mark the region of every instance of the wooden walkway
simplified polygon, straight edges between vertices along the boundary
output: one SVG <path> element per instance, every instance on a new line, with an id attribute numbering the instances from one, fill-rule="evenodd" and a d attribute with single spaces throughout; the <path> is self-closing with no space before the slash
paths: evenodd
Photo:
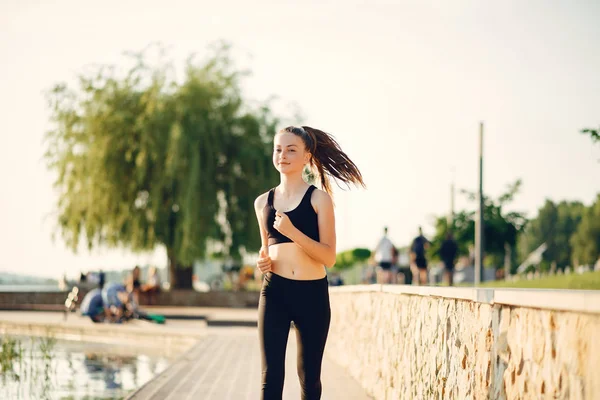
<path id="1" fill-rule="evenodd" d="M 260 396 L 260 358 L 257 328 L 231 327 L 208 327 L 206 336 L 186 354 L 166 370 L 131 395 L 128 399 L 143 400 L 183 400 L 187 399 L 242 400 L 258 400 Z M 347 400 L 365 400 L 370 399 L 356 381 L 342 369 L 325 357 L 322 375 L 323 391 L 322 400 L 342 399 Z M 296 371 L 296 342 L 295 333 L 291 329 L 288 344 L 286 362 L 286 373 L 283 400 L 300 400 L 300 388 Z"/>

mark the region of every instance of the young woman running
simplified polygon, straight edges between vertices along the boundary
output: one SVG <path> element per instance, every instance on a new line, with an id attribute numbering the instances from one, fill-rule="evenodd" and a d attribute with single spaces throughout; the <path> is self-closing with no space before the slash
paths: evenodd
<path id="1" fill-rule="evenodd" d="M 335 219 L 329 177 L 348 183 L 364 185 L 361 173 L 330 135 L 317 129 L 302 127 L 288 127 L 278 132 L 274 139 L 273 164 L 280 173 L 280 184 L 255 200 L 255 209 L 259 223 L 262 243 L 257 266 L 264 275 L 259 304 L 259 317 L 258 324 L 262 357 L 262 400 L 282 399 L 284 380 L 285 354 L 291 320 L 295 326 L 298 348 L 298 359 L 297 368 L 304 400 L 320 399 L 322 389 L 320 377 L 321 367 L 331 316 L 325 267 L 333 267 L 336 257 Z M 305 166 L 309 166 L 320 182 L 321 190 L 305 182 L 302 177 Z"/>

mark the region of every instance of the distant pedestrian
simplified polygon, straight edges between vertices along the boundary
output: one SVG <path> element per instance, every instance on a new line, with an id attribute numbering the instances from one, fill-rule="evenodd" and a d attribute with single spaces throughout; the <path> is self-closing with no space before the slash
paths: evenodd
<path id="1" fill-rule="evenodd" d="M 417 281 L 419 285 L 427 285 L 427 270 L 428 266 L 426 256 L 426 250 L 430 247 L 430 242 L 423 235 L 421 226 L 419 228 L 419 234 L 413 241 L 411 247 L 411 252 L 412 264 L 416 267 L 417 277 Z"/>
<path id="2" fill-rule="evenodd" d="M 103 288 L 105 284 L 105 274 L 103 270 L 99 270 L 99 281 L 98 285 L 99 289 L 103 289 Z"/>
<path id="3" fill-rule="evenodd" d="M 392 242 L 388 237 L 388 227 L 384 227 L 384 234 L 376 246 L 374 252 L 374 258 L 377 264 L 377 282 L 387 284 L 392 283 L 392 266 L 396 258 L 396 250 Z"/>
<path id="4" fill-rule="evenodd" d="M 329 285 L 332 286 L 342 286 L 344 283 L 342 278 L 340 274 L 338 273 L 333 273 L 329 280 Z"/>
<path id="5" fill-rule="evenodd" d="M 442 242 L 439 253 L 444 265 L 444 271 L 445 279 L 449 286 L 453 286 L 453 277 L 456 257 L 458 253 L 458 247 L 456 242 L 453 238 L 452 232 L 447 232 L 446 239 Z"/>

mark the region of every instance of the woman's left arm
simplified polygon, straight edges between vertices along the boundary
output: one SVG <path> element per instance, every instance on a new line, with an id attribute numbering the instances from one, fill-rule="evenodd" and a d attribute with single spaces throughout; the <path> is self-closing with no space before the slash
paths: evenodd
<path id="1" fill-rule="evenodd" d="M 322 263 L 326 266 L 330 268 L 335 265 L 336 257 L 336 244 L 335 221 L 334 209 L 332 200 L 329 194 L 321 190 L 315 190 L 311 198 L 317 213 L 319 234 L 320 241 L 315 241 L 303 233 L 295 227 L 286 235 L 295 243 L 301 247 L 310 257 Z"/>

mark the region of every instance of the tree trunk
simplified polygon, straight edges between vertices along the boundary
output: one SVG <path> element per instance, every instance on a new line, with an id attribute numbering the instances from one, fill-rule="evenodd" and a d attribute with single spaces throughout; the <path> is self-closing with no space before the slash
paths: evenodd
<path id="1" fill-rule="evenodd" d="M 173 250 L 168 249 L 167 251 L 169 268 L 169 280 L 171 289 L 193 289 L 193 281 L 192 277 L 193 271 L 193 265 L 187 266 L 178 265 L 177 260 L 175 254 Z"/>
<path id="2" fill-rule="evenodd" d="M 193 287 L 192 281 L 193 269 L 192 265 L 186 266 L 178 265 L 176 268 L 177 280 L 177 284 L 176 288 L 181 289 L 192 289 Z"/>
<path id="3" fill-rule="evenodd" d="M 509 279 L 510 276 L 512 272 L 512 267 L 511 263 L 512 257 L 512 249 L 509 243 L 505 243 L 504 246 L 505 253 L 504 256 L 504 273 L 505 279 Z"/>
<path id="4" fill-rule="evenodd" d="M 177 287 L 177 277 L 176 258 L 173 250 L 171 249 L 167 249 L 168 260 L 169 270 L 169 280 L 171 289 L 173 289 Z"/>

